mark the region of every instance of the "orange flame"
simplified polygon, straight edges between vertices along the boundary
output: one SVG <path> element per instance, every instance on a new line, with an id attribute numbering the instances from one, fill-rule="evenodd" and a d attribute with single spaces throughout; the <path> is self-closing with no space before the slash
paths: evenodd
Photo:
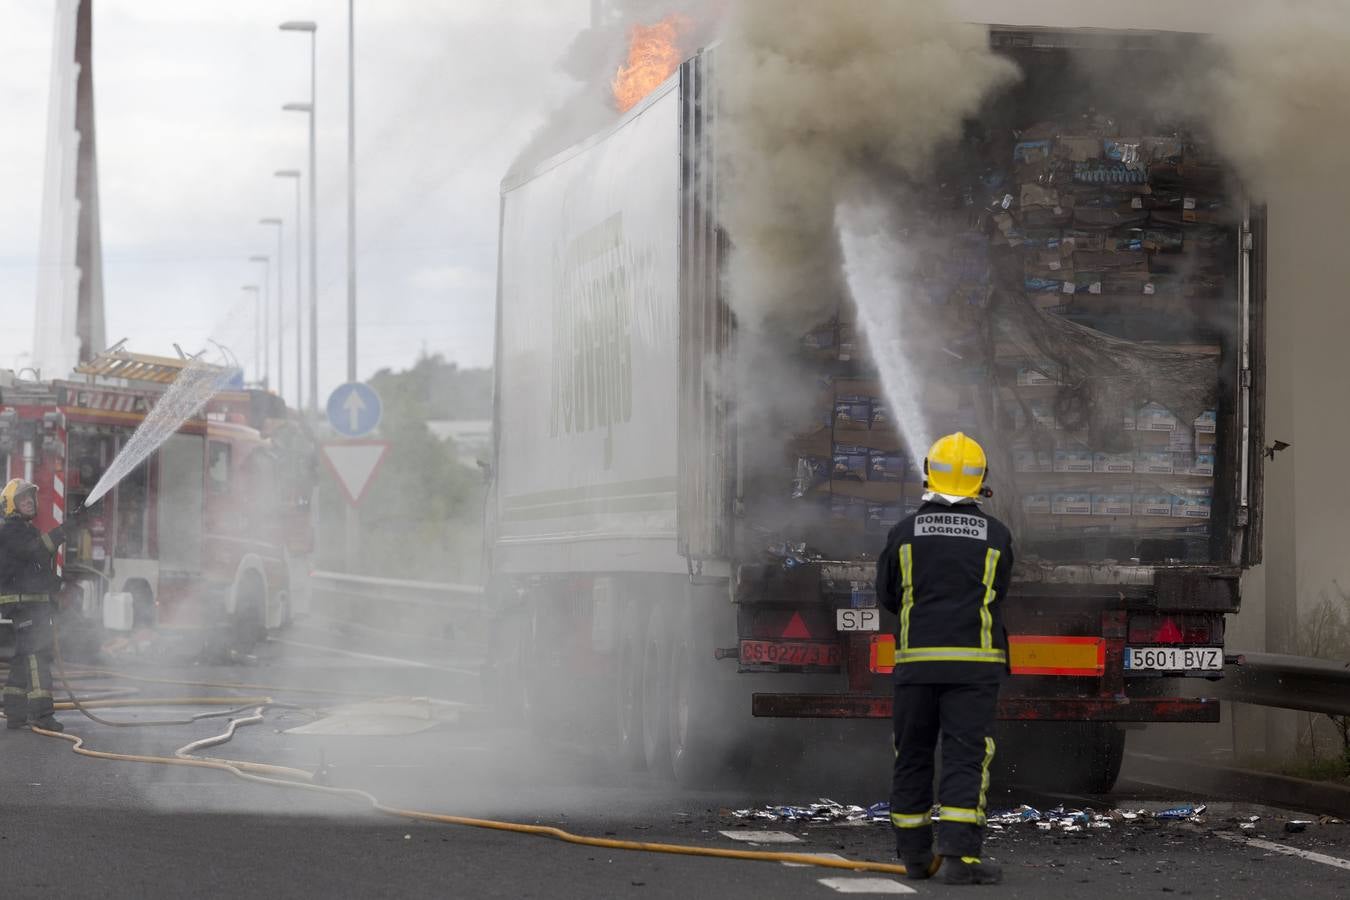
<path id="1" fill-rule="evenodd" d="M 637 104 L 674 72 L 682 60 L 677 38 L 688 27 L 688 19 L 677 14 L 673 14 L 650 26 L 635 25 L 631 28 L 627 62 L 620 66 L 612 82 L 612 88 L 616 105 L 621 114 Z"/>

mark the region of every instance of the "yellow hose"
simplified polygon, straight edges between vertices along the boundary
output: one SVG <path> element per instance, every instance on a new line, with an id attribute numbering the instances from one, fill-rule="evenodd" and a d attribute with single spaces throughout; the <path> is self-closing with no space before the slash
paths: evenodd
<path id="1" fill-rule="evenodd" d="M 86 748 L 81 737 L 29 726 L 34 733 L 71 742 L 74 753 L 91 758 L 164 765 L 177 765 L 225 771 L 243 780 L 279 787 L 310 791 L 364 801 L 372 810 L 385 815 L 440 824 L 448 824 L 548 837 L 574 844 L 607 849 L 770 862 L 787 862 L 812 866 L 904 876 L 907 868 L 899 864 L 827 858 L 801 853 L 743 850 L 600 838 L 580 835 L 555 827 L 458 816 L 387 806 L 365 791 L 349 788 L 337 788 L 314 783 L 311 773 L 289 767 L 191 755 L 190 749 L 228 741 L 240 724 L 255 724 L 263 720 L 262 709 L 273 703 L 270 697 L 219 697 L 81 701 L 66 684 L 58 637 L 54 644 L 58 674 L 72 700 L 55 705 L 59 709 L 78 709 L 93 721 L 103 721 L 86 711 L 92 707 L 174 706 L 195 705 L 243 707 L 257 704 L 257 709 L 247 718 L 231 719 L 224 734 L 187 744 L 171 757 L 117 753 Z M 191 682 L 123 675 L 105 669 L 86 668 L 78 671 L 90 675 L 120 677 L 149 683 L 234 689 L 268 689 L 261 686 L 230 683 Z M 308 693 L 378 696 L 371 693 L 304 689 Z M 941 857 L 935 857 L 929 875 L 936 873 L 941 864 Z M 143 723 L 106 723 L 126 726 Z"/>
<path id="2" fill-rule="evenodd" d="M 292 768 L 245 761 L 193 756 L 180 751 L 172 757 L 117 753 L 86 748 L 82 737 L 29 726 L 34 733 L 71 742 L 74 753 L 92 758 L 163 765 L 177 765 L 225 771 L 243 780 L 279 787 L 303 790 L 364 801 L 372 810 L 385 815 L 440 824 L 456 825 L 554 838 L 568 843 L 607 849 L 769 862 L 786 862 L 829 868 L 904 876 L 906 872 L 904 865 L 856 860 L 824 858 L 803 853 L 743 850 L 591 837 L 577 834 L 555 827 L 459 816 L 387 806 L 365 791 L 349 788 L 337 788 L 314 783 L 310 773 Z M 154 700 L 139 701 L 145 705 L 196 703 L 247 705 L 250 698 L 176 698 L 168 701 Z M 231 733 L 244 720 L 231 720 L 227 735 Z M 930 874 L 937 871 L 942 859 L 935 858 Z M 261 722 L 261 707 L 250 718 Z"/>
<path id="3" fill-rule="evenodd" d="M 80 678 L 85 676 L 117 678 L 144 683 L 178 686 L 207 687 L 223 689 L 316 694 L 331 696 L 346 696 L 376 698 L 388 696 L 384 693 L 320 688 L 285 687 L 244 683 L 230 682 L 184 681 L 126 674 L 106 669 L 90 667 L 74 667 L 71 678 Z"/>
<path id="4" fill-rule="evenodd" d="M 208 697 L 152 698 L 88 700 L 81 698 L 78 703 L 71 701 L 59 701 L 54 704 L 55 709 L 63 711 L 76 710 L 81 706 L 85 708 L 123 708 L 171 706 L 220 706 L 243 707 L 271 703 L 271 697 Z M 130 722 L 124 724 L 139 725 L 144 723 Z"/>

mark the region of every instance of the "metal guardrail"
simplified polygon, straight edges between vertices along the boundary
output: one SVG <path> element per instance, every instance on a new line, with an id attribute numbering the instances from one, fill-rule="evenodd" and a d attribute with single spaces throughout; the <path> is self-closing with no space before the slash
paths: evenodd
<path id="1" fill-rule="evenodd" d="M 359 596 L 370 596 L 444 609 L 450 604 L 478 609 L 485 591 L 482 586 L 476 585 L 392 579 L 324 571 L 312 571 L 309 576 L 312 588 Z"/>
<path id="2" fill-rule="evenodd" d="M 480 626 L 483 618 L 484 589 L 479 585 L 403 580 L 325 571 L 314 571 L 309 574 L 310 611 L 331 618 L 375 626 L 379 629 L 420 635 L 465 636 Z"/>
<path id="3" fill-rule="evenodd" d="M 1219 699 L 1250 704 L 1342 716 L 1350 715 L 1350 663 L 1279 654 L 1259 653 L 1239 653 L 1226 669 L 1225 679 L 1210 683 L 1210 692 Z"/>

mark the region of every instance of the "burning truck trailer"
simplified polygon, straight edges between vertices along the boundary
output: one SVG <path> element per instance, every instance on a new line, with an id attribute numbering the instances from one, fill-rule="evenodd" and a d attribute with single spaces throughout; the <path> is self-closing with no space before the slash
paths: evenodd
<path id="1" fill-rule="evenodd" d="M 623 761 L 692 782 L 743 755 L 749 717 L 890 719 L 895 622 L 874 595 L 875 560 L 889 527 L 920 504 L 922 453 L 897 431 L 851 302 L 845 300 L 795 347 L 790 363 L 818 386 L 810 411 L 778 425 L 772 448 L 743 426 L 743 392 L 733 383 L 737 330 L 722 275 L 735 240 L 719 227 L 717 49 L 699 52 L 611 128 L 502 184 L 494 462 L 487 525 L 495 625 L 484 689 L 549 733 L 571 726 L 610 741 Z M 995 496 L 986 503 L 1013 528 L 1018 553 L 1014 584 L 1004 604 L 1013 672 L 1002 693 L 1000 751 L 1022 779 L 1082 790 L 1108 791 L 1121 767 L 1126 729 L 1150 722 L 1217 722 L 1218 703 L 1184 695 L 1183 676 L 1223 677 L 1225 617 L 1239 610 L 1241 572 L 1261 558 L 1264 224 L 1202 133 L 1152 115 L 1106 76 L 1113 65 L 1145 70 L 1184 39 L 1175 35 L 993 27 L 991 47 L 1017 61 L 1024 78 L 989 101 L 913 206 L 926 253 L 914 282 L 926 333 L 937 336 L 911 390 L 935 434 L 963 428 L 989 447 Z"/>
<path id="2" fill-rule="evenodd" d="M 90 658 L 120 637 L 156 635 L 218 652 L 245 652 L 270 629 L 280 627 L 305 606 L 305 572 L 314 541 L 309 508 L 316 475 L 314 446 L 300 421 L 269 391 L 228 385 L 180 423 L 170 423 L 169 437 L 91 506 L 58 554 L 58 569 L 64 584 L 57 598 L 63 651 L 72 658 Z M 64 521 L 69 510 L 79 509 L 188 362 L 116 351 L 81 365 L 72 379 L 41 382 L 6 377 L 0 383 L 0 459 L 8 478 L 23 478 L 39 485 L 38 527 L 45 531 Z M 12 635 L 0 637 L 0 646 L 12 651 Z"/>

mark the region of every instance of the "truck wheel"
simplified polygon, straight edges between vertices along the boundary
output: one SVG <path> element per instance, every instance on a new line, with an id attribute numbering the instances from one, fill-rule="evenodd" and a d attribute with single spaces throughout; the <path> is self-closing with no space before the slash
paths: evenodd
<path id="1" fill-rule="evenodd" d="M 1089 723 L 1087 770 L 1084 774 L 1085 792 L 1102 794 L 1111 792 L 1118 778 L 1123 761 L 1127 731 L 1111 723 Z"/>
<path id="2" fill-rule="evenodd" d="M 522 626 L 523 632 L 520 647 L 521 655 L 519 669 L 521 676 L 520 706 L 526 726 L 534 737 L 545 738 L 554 731 L 549 700 L 547 675 L 542 660 L 539 639 L 540 629 L 540 611 L 537 606 L 532 608 Z"/>
<path id="3" fill-rule="evenodd" d="M 670 605 L 663 602 L 652 610 L 648 617 L 642 656 L 642 674 L 641 713 L 644 758 L 648 771 L 665 777 L 671 774 L 671 762 L 669 732 L 670 710 L 669 672 L 670 668 Z"/>
<path id="4" fill-rule="evenodd" d="M 726 692 L 717 690 L 713 678 L 711 649 L 701 652 L 694 625 L 692 604 L 686 603 L 675 617 L 678 623 L 671 634 L 669 732 L 671 765 L 676 780 L 684 787 L 705 787 L 731 766 L 733 745 L 721 701 Z"/>
<path id="5" fill-rule="evenodd" d="M 998 752 L 995 758 L 995 782 L 1009 782 L 1034 790 L 1094 794 L 1109 793 L 1117 780 L 1123 759 L 1126 732 L 1112 723 L 1084 722 L 1044 722 L 1040 723 L 1005 723 L 998 736 Z"/>
<path id="6" fill-rule="evenodd" d="M 641 770 L 646 764 L 643 734 L 643 652 L 650 609 L 647 603 L 635 597 L 628 600 L 621 615 L 616 675 L 617 751 L 621 765 L 630 770 Z"/>

